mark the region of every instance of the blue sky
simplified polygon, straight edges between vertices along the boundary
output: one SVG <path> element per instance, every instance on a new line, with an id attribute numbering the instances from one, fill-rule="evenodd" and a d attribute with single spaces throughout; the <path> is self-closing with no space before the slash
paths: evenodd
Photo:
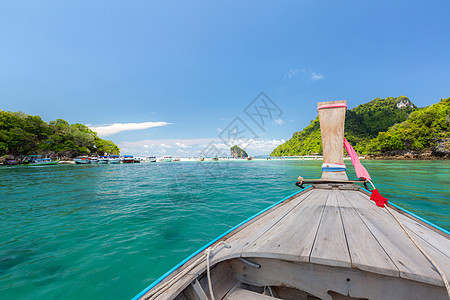
<path id="1" fill-rule="evenodd" d="M 6 1 L 0 11 L 0 109 L 39 115 L 46 121 L 62 118 L 72 123 L 83 123 L 97 129 L 113 124 L 116 130 L 100 129 L 104 137 L 117 143 L 125 152 L 137 155 L 198 155 L 211 140 L 224 152 L 228 146 L 220 140 L 220 132 L 238 116 L 256 135 L 244 144 L 252 155 L 267 154 L 278 144 L 306 126 L 316 117 L 316 101 L 347 99 L 350 108 L 379 97 L 407 95 L 417 106 L 426 106 L 450 96 L 450 44 L 448 18 L 450 14 L 450 1 L 439 1 L 228 1 L 17 1 Z M 281 114 L 267 121 L 264 128 L 258 127 L 243 110 L 263 91 L 280 108 Z"/>

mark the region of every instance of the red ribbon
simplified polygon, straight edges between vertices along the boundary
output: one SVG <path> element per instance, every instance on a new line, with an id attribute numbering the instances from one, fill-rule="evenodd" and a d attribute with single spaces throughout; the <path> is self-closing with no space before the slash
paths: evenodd
<path id="1" fill-rule="evenodd" d="M 388 199 L 382 196 L 381 195 L 376 188 L 372 192 L 370 199 L 371 200 L 375 201 L 377 206 L 384 208 L 383 207 L 388 204 Z"/>

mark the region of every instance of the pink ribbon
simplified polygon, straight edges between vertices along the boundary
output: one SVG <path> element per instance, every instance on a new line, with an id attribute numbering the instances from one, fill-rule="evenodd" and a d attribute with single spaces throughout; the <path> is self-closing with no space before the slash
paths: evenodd
<path id="1" fill-rule="evenodd" d="M 331 108 L 338 108 L 343 107 L 347 109 L 347 104 L 345 103 L 339 103 L 335 104 L 323 105 L 317 107 L 318 112 L 320 109 Z"/>
<path id="2" fill-rule="evenodd" d="M 368 172 L 363 165 L 362 165 L 356 152 L 346 139 L 344 137 L 344 146 L 347 152 L 350 156 L 351 157 L 351 161 L 355 169 L 356 174 L 358 178 L 362 178 L 367 180 L 371 180 L 371 178 Z"/>

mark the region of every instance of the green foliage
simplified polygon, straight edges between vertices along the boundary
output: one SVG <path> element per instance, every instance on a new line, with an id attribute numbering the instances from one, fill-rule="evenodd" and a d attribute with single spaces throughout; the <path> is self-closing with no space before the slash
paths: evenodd
<path id="1" fill-rule="evenodd" d="M 103 155 L 105 152 L 111 154 L 119 154 L 120 150 L 114 143 L 99 138 L 96 133 L 83 124 L 70 124 L 66 121 L 61 119 L 47 123 L 42 120 L 39 116 L 32 116 L 19 112 L 10 112 L 0 111 L 0 155 L 21 155 L 51 153 L 73 157 L 80 155 L 95 154 Z"/>
<path id="2" fill-rule="evenodd" d="M 426 149 L 431 149 L 435 147 L 440 143 L 450 140 L 450 134 L 449 130 L 450 124 L 450 98 L 442 99 L 439 103 L 423 108 L 412 113 L 405 121 L 390 128 L 385 132 L 380 132 L 377 137 L 371 140 L 367 147 L 369 152 L 374 153 L 380 153 L 395 150 L 415 150 L 420 151 Z"/>
<path id="3" fill-rule="evenodd" d="M 410 102 L 408 98 L 404 96 L 396 98 L 391 97 L 384 99 L 377 98 L 367 103 L 346 111 L 345 134 L 346 139 L 352 144 L 356 151 L 362 154 L 367 154 L 367 143 L 373 138 L 377 136 L 379 132 L 384 132 L 391 126 L 402 121 L 406 120 L 409 114 L 418 108 Z M 286 156 L 316 154 L 322 154 L 322 150 L 320 124 L 318 117 L 300 132 L 295 132 L 292 138 L 283 144 L 277 147 L 271 154 L 273 156 Z"/>

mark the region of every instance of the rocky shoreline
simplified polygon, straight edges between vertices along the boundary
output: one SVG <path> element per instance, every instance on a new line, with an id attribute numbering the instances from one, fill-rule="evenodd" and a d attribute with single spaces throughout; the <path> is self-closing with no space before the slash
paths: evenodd
<path id="1" fill-rule="evenodd" d="M 430 150 L 422 152 L 418 151 L 392 151 L 381 154 L 374 154 L 366 155 L 364 159 L 379 160 L 446 160 L 450 159 L 450 151 L 434 151 Z"/>

